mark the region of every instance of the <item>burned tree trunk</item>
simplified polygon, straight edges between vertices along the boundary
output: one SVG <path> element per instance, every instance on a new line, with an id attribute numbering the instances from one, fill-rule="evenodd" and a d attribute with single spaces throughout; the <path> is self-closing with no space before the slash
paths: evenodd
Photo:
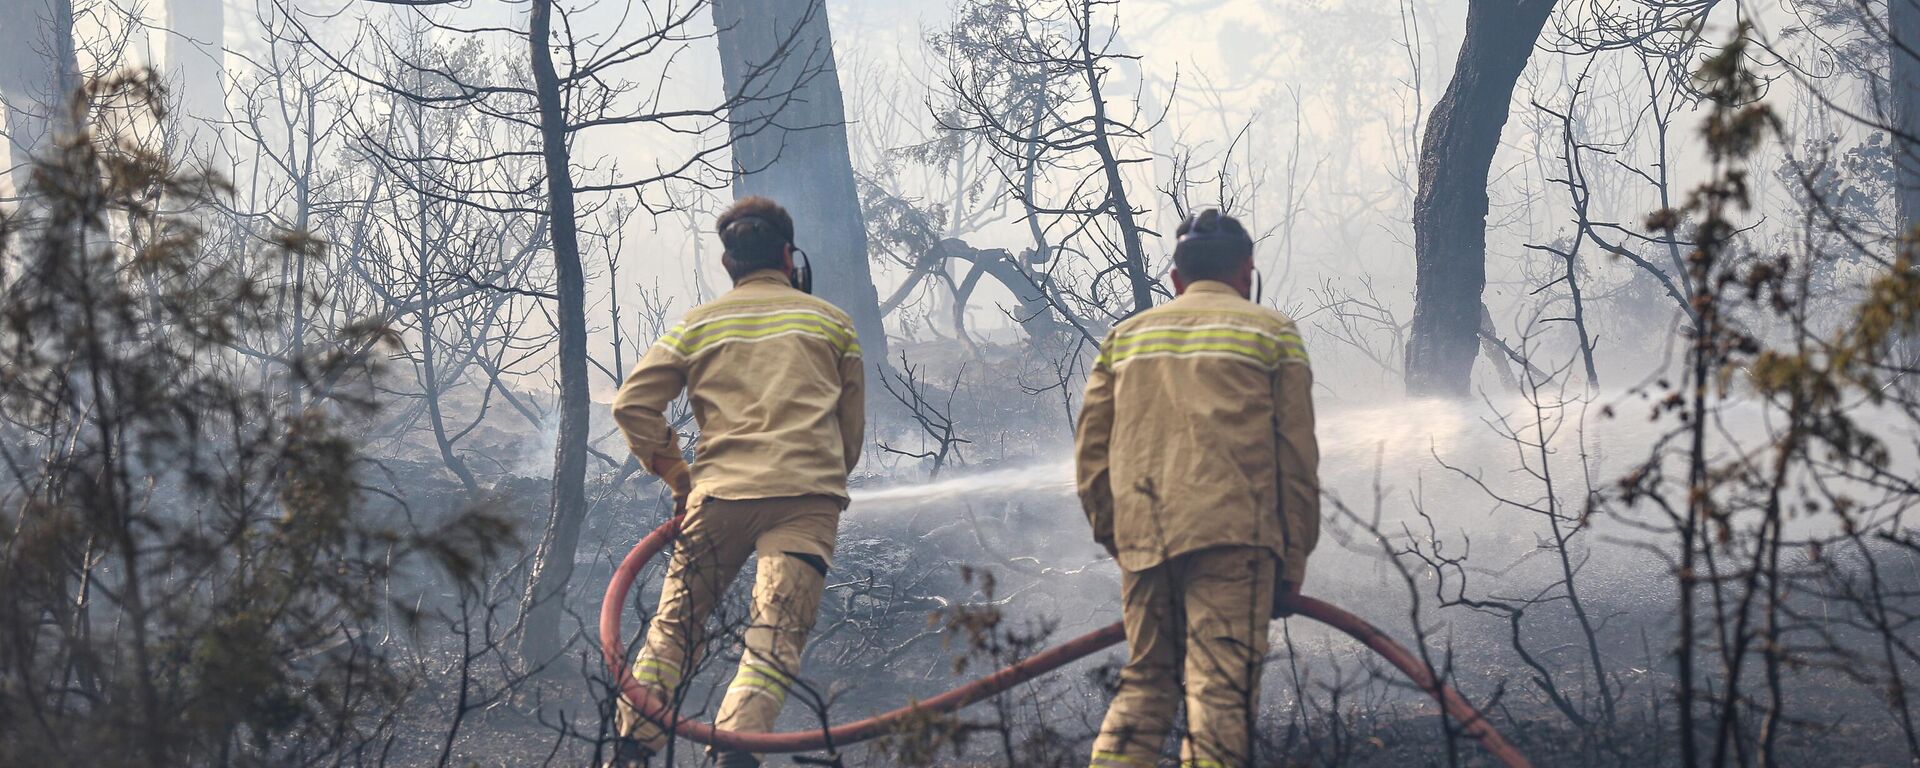
<path id="1" fill-rule="evenodd" d="M 1914 240 L 1916 226 L 1920 226 L 1920 0 L 1889 0 L 1887 21 L 1889 69 L 1888 81 L 1889 119 L 1892 128 L 1895 198 L 1894 234 L 1899 252 L 1913 254 L 1918 246 Z M 1910 335 L 1900 341 L 1902 364 L 1908 368 L 1920 367 L 1920 335 Z M 1903 376 L 1908 391 L 1920 391 L 1920 385 Z"/>
<path id="2" fill-rule="evenodd" d="M 1920 222 L 1920 0 L 1889 0 L 1888 30 L 1890 37 L 1888 54 L 1890 60 L 1889 91 L 1895 151 L 1896 183 L 1897 234 L 1910 234 L 1913 227 Z"/>
<path id="3" fill-rule="evenodd" d="M 0 96 L 5 102 L 9 168 L 15 169 L 13 178 L 16 191 L 26 187 L 29 161 L 40 149 L 48 145 L 65 121 L 67 100 L 80 88 L 73 38 L 73 10 L 70 0 L 8 0 L 0 3 Z"/>
<path id="4" fill-rule="evenodd" d="M 971 292 L 983 276 L 992 278 L 1014 295 L 1017 305 L 1009 310 L 1009 314 L 1022 328 L 1029 341 L 1038 346 L 1047 347 L 1055 344 L 1067 330 L 1056 316 L 1044 292 L 1035 281 L 1015 260 L 1015 256 L 1005 249 L 976 249 L 956 237 L 940 241 L 937 252 L 942 256 L 971 262 L 972 270 L 955 293 L 956 328 L 960 323 L 959 315 L 969 303 Z"/>
<path id="5" fill-rule="evenodd" d="M 767 195 L 786 207 L 795 220 L 799 244 L 815 265 L 817 294 L 846 311 L 854 321 L 866 359 L 876 366 L 887 360 L 887 344 L 869 262 L 867 240 L 851 163 L 843 102 L 824 0 L 714 0 L 713 7 L 726 97 L 733 106 L 729 115 L 737 195 Z"/>
<path id="6" fill-rule="evenodd" d="M 1552 0 L 1471 0 L 1465 37 L 1451 82 L 1429 116 L 1421 147 L 1418 190 L 1413 213 L 1416 266 L 1416 301 L 1404 372 L 1409 394 L 1463 397 L 1468 394 L 1480 323 L 1481 297 L 1485 279 L 1485 220 L 1489 206 L 1487 188 L 1491 163 L 1507 118 L 1512 91 L 1556 1 Z"/>
<path id="7" fill-rule="evenodd" d="M 558 652 L 561 611 L 572 572 L 586 505 L 584 487 L 588 442 L 589 406 L 584 276 L 580 256 L 566 117 L 550 48 L 552 0 L 532 0 L 529 16 L 530 61 L 539 110 L 543 160 L 550 200 L 549 222 L 555 266 L 560 384 L 560 417 L 553 470 L 549 516 L 532 567 L 522 605 L 520 651 L 524 659 L 534 664 L 551 658 Z"/>

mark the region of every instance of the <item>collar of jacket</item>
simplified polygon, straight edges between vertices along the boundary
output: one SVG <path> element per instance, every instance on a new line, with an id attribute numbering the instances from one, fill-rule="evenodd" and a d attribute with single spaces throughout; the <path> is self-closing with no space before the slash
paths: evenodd
<path id="1" fill-rule="evenodd" d="M 744 287 L 751 284 L 770 283 L 790 287 L 791 281 L 783 271 L 775 269 L 763 269 L 754 271 L 739 279 L 735 283 L 735 288 Z"/>
<path id="2" fill-rule="evenodd" d="M 1212 294 L 1223 295 L 1245 299 L 1237 289 L 1221 281 L 1213 280 L 1198 280 L 1188 284 L 1182 295 L 1193 294 Z"/>

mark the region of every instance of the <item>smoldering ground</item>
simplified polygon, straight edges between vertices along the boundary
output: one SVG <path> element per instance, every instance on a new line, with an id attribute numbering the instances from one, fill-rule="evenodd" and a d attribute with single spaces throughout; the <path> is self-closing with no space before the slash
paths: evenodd
<path id="1" fill-rule="evenodd" d="M 1644 719 L 1660 708 L 1668 680 L 1675 605 L 1672 556 L 1660 546 L 1658 512 L 1640 509 L 1638 520 L 1586 507 L 1647 457 L 1645 451 L 1668 426 L 1649 419 L 1649 404 L 1631 395 L 1600 396 L 1536 405 L 1518 396 L 1475 405 L 1432 400 L 1325 411 L 1320 422 L 1323 481 L 1329 498 L 1326 535 L 1312 562 L 1306 592 L 1351 609 L 1410 643 L 1420 643 L 1471 698 L 1516 714 L 1518 726 L 1552 719 L 1548 685 L 1569 702 L 1600 696 L 1590 674 L 1596 652 L 1621 713 L 1638 706 Z M 1056 619 L 1055 636 L 1077 633 L 1116 618 L 1117 583 L 1110 563 L 1088 567 L 1101 553 L 1089 544 L 1064 463 L 875 493 L 872 505 L 855 504 L 854 519 L 943 517 L 973 532 L 979 552 L 999 561 L 1002 578 L 1015 580 L 1022 564 L 1038 596 L 1017 602 L 1016 615 L 1027 620 Z M 1307 621 L 1295 620 L 1275 629 L 1276 654 L 1265 681 L 1270 733 L 1282 733 L 1329 700 L 1312 701 L 1314 689 L 1363 676 L 1378 690 L 1348 694 L 1364 702 L 1374 724 L 1407 725 L 1414 713 L 1435 714 L 1430 703 L 1351 640 Z M 1862 760 L 1898 760 L 1898 725 L 1877 688 L 1851 686 L 1831 669 L 1796 670 L 1792 684 L 1804 718 L 1846 723 Z M 1349 756 L 1391 762 L 1423 751 L 1404 742 L 1432 738 L 1441 729 L 1398 731 L 1384 747 L 1371 744 L 1362 724 L 1351 737 L 1370 745 Z M 1721 427 L 1749 449 L 1764 444 L 1766 411 L 1750 403 L 1720 414 Z M 1836 532 L 1840 518 L 1810 515 L 1795 521 L 1796 534 L 1808 542 Z M 1570 578 L 1591 622 L 1591 638 L 1576 620 L 1562 588 Z M 1540 741 L 1541 761 L 1569 765 L 1580 751 Z M 1552 507 L 1565 516 L 1562 546 L 1541 511 Z M 1874 638 L 1866 633 L 1849 640 L 1851 650 L 1867 652 Z M 1072 589 L 1047 589 L 1069 574 L 1081 580 Z M 1809 595 L 1800 610 L 1821 612 L 1823 600 Z M 1914 468 L 1911 450 L 1902 450 L 1895 467 Z M 1508 610 L 1476 609 L 1461 602 L 1519 606 Z M 1793 556 L 1802 567 L 1819 553 L 1804 549 Z M 1546 456 L 1523 442 L 1546 438 Z M 1916 575 L 1910 564 L 1895 572 L 1908 580 Z M 1911 435 L 1893 435 L 1894 442 L 1912 446 Z"/>
<path id="2" fill-rule="evenodd" d="M 220 0 L 0 2 L 7 169 L 0 186 L 0 510 L 0 763 L 136 765 L 586 765 L 605 755 L 612 696 L 593 630 L 603 584 L 626 548 L 671 512 L 591 397 L 604 395 L 679 315 L 723 286 L 712 216 L 736 193 L 767 192 L 793 207 L 825 295 L 851 313 L 876 365 L 867 389 L 876 427 L 785 729 L 855 718 L 926 695 L 1116 617 L 1119 574 L 1090 541 L 1070 485 L 1068 434 L 1096 341 L 1114 323 L 1166 300 L 1175 222 L 1217 204 L 1254 227 L 1268 300 L 1299 320 L 1320 386 L 1327 520 L 1306 590 L 1356 611 L 1416 650 L 1543 765 L 1897 765 L 1920 756 L 1911 685 L 1920 664 L 1913 391 L 1897 396 L 1920 356 L 1910 225 L 1920 217 L 1918 2 L 1390 2 L 705 2 L 274 0 L 240 13 Z M 1297 618 L 1275 628 L 1260 730 L 1267 763 L 1460 765 L 1485 760 L 1425 698 L 1349 640 Z M 1120 656 L 1113 652 L 883 743 L 847 747 L 845 765 L 1082 766 Z M 751 573 L 739 581 L 683 711 L 709 717 L 734 659 Z M 1399 391 L 1509 392 L 1543 358 L 1572 362 L 1534 397 L 1403 402 Z M 1710 406 L 1697 413 L 1680 386 L 1619 389 L 1652 370 L 1697 374 Z M 657 566 L 629 598 L 628 639 L 656 600 Z M 704 755 L 683 741 L 670 762 L 697 765 Z"/>
<path id="3" fill-rule="evenodd" d="M 1542 765 L 1661 764 L 1659 743 L 1671 695 L 1676 592 L 1656 510 L 1588 512 L 1671 426 L 1649 419 L 1649 404 L 1633 393 L 1606 393 L 1538 404 L 1517 394 L 1473 404 L 1436 400 L 1325 409 L 1319 418 L 1328 521 L 1304 591 L 1353 611 L 1424 655 L 1474 703 L 1496 713 L 1504 730 Z M 1119 572 L 1087 535 L 1064 444 L 986 468 L 949 470 L 934 480 L 859 487 L 844 520 L 827 598 L 806 658 L 806 679 L 828 701 L 828 720 L 844 722 L 937 693 L 1020 655 L 1118 620 Z M 1481 764 L 1486 757 L 1443 722 L 1430 700 L 1353 640 L 1302 618 L 1274 625 L 1261 717 L 1267 754 L 1361 766 L 1443 762 L 1451 749 L 1464 764 Z M 1048 742 L 1059 764 L 1073 764 L 1098 724 L 1121 653 L 1113 649 L 958 717 L 981 731 L 939 753 L 952 764 L 1000 764 L 999 728 L 1022 740 Z M 1788 671 L 1793 731 L 1782 741 L 1783 756 L 1834 756 L 1836 740 L 1844 740 L 1842 764 L 1897 764 L 1904 750 L 1885 690 L 1817 662 Z M 995 632 L 1011 641 L 985 653 L 941 621 L 957 610 L 986 605 L 999 611 Z M 1759 446 L 1767 433 L 1767 409 L 1750 402 L 1719 414 L 1726 435 Z M 731 670 L 731 651 L 719 650 L 688 699 L 690 711 L 711 712 Z M 1859 573 L 1858 553 L 1799 551 L 1792 556 L 1799 571 L 1824 556 L 1836 571 Z M 887 765 L 895 747 L 865 745 L 846 751 L 849 765 Z M 820 713 L 798 705 L 783 714 L 783 729 L 819 727 Z M 1833 532 L 1835 519 L 1796 519 L 1796 535 L 1810 541 Z M 1810 593 L 1795 600 L 1797 611 L 1835 615 L 1846 609 Z M 1871 654 L 1872 634 L 1833 632 L 1845 649 Z M 1581 732 L 1605 717 L 1612 742 L 1598 745 Z M 1552 504 L 1566 517 L 1560 539 L 1540 511 Z M 622 552 L 611 546 L 588 582 L 595 584 Z M 1588 627 L 1577 620 L 1566 587 L 1568 570 Z M 1893 467 L 1911 472 L 1914 454 L 1903 449 Z M 1915 579 L 1911 564 L 1888 571 L 1891 578 Z M 644 584 L 634 606 L 650 608 L 653 594 Z M 1523 444 L 1544 435 L 1547 453 Z M 737 589 L 730 616 L 745 611 Z"/>

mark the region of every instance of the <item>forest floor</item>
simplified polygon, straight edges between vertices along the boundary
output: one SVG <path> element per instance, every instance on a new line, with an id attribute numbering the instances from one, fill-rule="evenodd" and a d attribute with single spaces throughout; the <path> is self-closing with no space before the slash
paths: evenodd
<path id="1" fill-rule="evenodd" d="M 862 717 L 949 689 L 1008 659 L 1118 620 L 1118 572 L 1089 539 L 1071 485 L 1062 430 L 1040 428 L 1051 406 L 978 385 L 953 405 L 953 417 L 982 439 L 932 483 L 924 462 L 871 460 L 857 479 L 854 504 L 844 516 L 828 591 L 804 661 L 805 677 L 827 695 L 833 722 Z M 1586 611 L 1599 622 L 1591 642 L 1559 604 L 1541 604 L 1517 631 L 1506 617 L 1462 607 L 1436 608 L 1434 574 L 1398 568 L 1365 526 L 1328 508 L 1329 526 L 1312 564 L 1307 592 L 1354 611 L 1413 648 L 1419 644 L 1538 766 L 1664 766 L 1673 741 L 1673 601 L 1665 566 L 1640 548 L 1604 530 L 1583 544 L 1577 573 Z M 598 473 L 588 495 L 594 500 L 572 582 L 567 653 L 527 679 L 503 646 L 472 655 L 463 698 L 459 637 L 421 638 L 415 658 L 423 680 L 392 748 L 398 765 L 587 766 L 604 739 L 609 696 L 594 637 L 601 594 L 615 564 L 667 511 L 656 484 L 612 471 Z M 1276 623 L 1263 688 L 1262 743 L 1271 765 L 1485 765 L 1488 759 L 1422 695 L 1356 643 L 1303 619 Z M 943 743 L 926 762 L 941 765 L 1080 766 L 1123 658 L 1113 648 L 1002 698 L 961 712 L 963 744 Z M 1782 671 L 1793 697 L 1776 730 L 1778 765 L 1905 766 L 1908 750 L 1883 690 L 1866 689 L 1847 678 L 1844 658 Z M 1487 511 L 1486 502 L 1422 482 L 1423 508 L 1452 510 L 1431 536 L 1471 546 L 1474 595 L 1535 593 L 1556 583 L 1537 530 Z M 1361 498 L 1376 479 L 1397 448 L 1347 436 L 1327 440 L 1329 492 Z M 429 462 L 388 462 L 418 516 L 459 503 L 460 494 Z M 509 473 L 494 485 L 498 509 L 531 525 L 545 515 L 545 480 Z M 515 596 L 512 572 L 501 576 L 491 611 L 439 597 L 439 612 L 466 615 L 495 639 L 509 635 Z M 942 626 L 958 608 L 990 605 L 999 610 L 997 659 Z M 719 642 L 709 666 L 698 674 L 687 710 L 710 716 L 738 651 Z M 848 767 L 917 764 L 904 743 L 852 746 L 840 755 Z M 657 598 L 658 568 L 650 568 L 628 606 L 629 637 Z M 1371 530 L 1411 531 L 1428 521 L 1408 509 L 1371 522 Z M 785 730 L 818 726 L 819 714 L 791 702 L 780 721 Z M 718 623 L 737 627 L 750 574 L 743 574 Z M 1604 665 L 1610 701 L 1604 700 L 1589 674 L 1596 652 Z M 1409 455 L 1432 460 L 1437 442 L 1415 434 Z M 698 747 L 681 741 L 675 765 L 702 765 Z M 1496 448 L 1461 437 L 1457 450 L 1491 456 Z M 974 382 L 1015 381 L 1018 377 L 976 369 Z M 1031 412 L 996 414 L 995 402 L 1023 402 Z M 882 427 L 881 439 L 912 439 Z M 1713 739 L 1715 723 L 1703 723 L 1702 739 Z M 1381 419 L 1405 431 L 1404 419 Z"/>
<path id="2" fill-rule="evenodd" d="M 1057 641 L 1117 619 L 1118 574 L 1086 538 L 1078 514 L 1063 498 L 1011 502 L 984 491 L 887 512 L 852 509 L 843 524 L 840 549 L 806 661 L 806 677 L 830 693 L 834 722 L 858 718 L 945 690 L 994 666 L 939 625 L 954 606 L 992 602 L 1002 607 L 1007 634 L 1037 633 Z M 1618 717 L 1605 744 L 1586 737 L 1531 681 L 1537 674 L 1517 661 L 1504 621 L 1462 610 L 1425 611 L 1429 647 L 1470 698 L 1488 708 L 1508 736 L 1540 765 L 1664 765 L 1661 748 L 1671 742 L 1672 704 L 1656 693 L 1667 689 L 1668 602 L 1654 594 L 1649 579 L 1594 578 L 1587 608 L 1607 619 L 1603 651 L 1613 668 Z M 1448 765 L 1448 732 L 1433 706 L 1355 643 L 1298 619 L 1275 625 L 1262 714 L 1267 749 L 1302 765 Z M 603 518 L 587 537 L 571 607 L 577 640 L 565 658 L 504 694 L 500 668 L 478 665 L 469 698 L 500 697 L 466 716 L 448 765 L 588 765 L 606 713 L 606 685 L 591 638 L 600 594 L 613 564 L 662 511 L 643 507 Z M 976 731 L 962 748 L 943 751 L 937 765 L 1081 765 L 1122 657 L 1111 649 L 1005 698 L 1002 710 L 982 703 L 961 713 Z M 1907 749 L 1882 697 L 1853 685 L 1834 669 L 1793 670 L 1794 706 L 1776 749 L 1787 765 L 1902 766 Z M 1391 571 L 1359 568 L 1359 555 L 1330 552 L 1311 592 L 1353 610 L 1411 645 L 1406 588 Z M 444 652 L 411 710 L 423 715 L 409 724 L 394 752 L 411 765 L 436 765 L 460 697 L 454 657 Z M 1558 675 L 1578 675 L 1585 640 L 1572 624 L 1530 626 L 1528 644 Z M 736 657 L 725 648 L 701 674 L 688 709 L 709 717 Z M 849 767 L 905 764 L 866 745 L 842 753 Z M 1453 748 L 1463 765 L 1488 764 L 1472 742 L 1455 731 Z M 790 704 L 781 727 L 799 729 L 818 725 L 817 714 Z M 656 569 L 644 580 L 635 607 L 651 609 L 658 581 Z M 1009 760 L 1000 746 L 1002 729 L 1028 750 Z M 702 765 L 699 748 L 682 741 L 679 765 Z M 728 615 L 741 616 L 743 594 L 737 588 Z M 991 572 L 995 583 L 991 596 L 982 590 L 980 574 Z"/>

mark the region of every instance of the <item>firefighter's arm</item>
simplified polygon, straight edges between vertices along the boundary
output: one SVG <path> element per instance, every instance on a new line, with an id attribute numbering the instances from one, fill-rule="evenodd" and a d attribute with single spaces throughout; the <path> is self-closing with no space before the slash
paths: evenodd
<path id="1" fill-rule="evenodd" d="M 842 386 L 837 411 L 847 472 L 851 472 L 863 454 L 865 422 L 865 369 L 857 339 L 849 342 L 849 348 L 842 352 L 838 366 Z"/>
<path id="2" fill-rule="evenodd" d="M 1282 523 L 1288 534 L 1281 578 L 1296 591 L 1304 579 L 1307 558 L 1317 543 L 1320 527 L 1319 451 L 1315 434 L 1315 418 L 1311 392 L 1313 376 L 1302 350 L 1297 357 L 1284 360 L 1275 376 L 1274 393 L 1276 416 L 1278 475 L 1281 480 L 1280 496 Z"/>
<path id="3" fill-rule="evenodd" d="M 1076 429 L 1076 471 L 1078 492 L 1092 528 L 1095 541 L 1117 556 L 1114 529 L 1114 504 L 1109 471 L 1109 448 L 1114 418 L 1113 375 L 1103 358 L 1090 373 Z"/>
<path id="4" fill-rule="evenodd" d="M 684 502 L 691 489 L 691 474 L 680 452 L 677 435 L 666 418 L 665 409 L 684 388 L 687 380 L 687 359 L 672 347 L 680 332 L 677 328 L 649 349 L 623 383 L 612 404 L 613 417 L 623 433 L 633 454 L 650 471 L 667 483 L 679 501 Z"/>

